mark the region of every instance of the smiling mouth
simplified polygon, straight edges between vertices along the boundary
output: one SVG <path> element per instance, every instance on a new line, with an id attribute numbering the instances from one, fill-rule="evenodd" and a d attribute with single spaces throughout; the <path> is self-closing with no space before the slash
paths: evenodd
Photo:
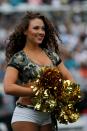
<path id="1" fill-rule="evenodd" d="M 44 39 L 44 36 L 39 36 L 38 39 L 42 39 L 40 40 Z"/>
<path id="2" fill-rule="evenodd" d="M 43 38 L 38 38 L 39 41 L 43 41 Z"/>

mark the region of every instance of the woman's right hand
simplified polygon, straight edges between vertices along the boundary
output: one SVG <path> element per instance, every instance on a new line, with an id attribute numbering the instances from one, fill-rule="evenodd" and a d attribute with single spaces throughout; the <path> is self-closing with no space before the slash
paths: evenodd
<path id="1" fill-rule="evenodd" d="M 34 96 L 35 92 L 32 90 L 34 89 L 30 87 L 34 86 L 34 82 L 29 82 L 25 84 L 23 84 L 24 87 L 29 88 L 30 92 L 31 90 L 32 96 Z"/>

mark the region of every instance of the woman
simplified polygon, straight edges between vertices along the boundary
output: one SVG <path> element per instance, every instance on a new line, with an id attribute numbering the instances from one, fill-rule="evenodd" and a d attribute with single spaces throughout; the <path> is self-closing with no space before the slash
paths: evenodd
<path id="1" fill-rule="evenodd" d="M 74 80 L 70 72 L 67 70 L 59 56 L 59 50 L 57 40 L 58 35 L 50 21 L 44 16 L 39 13 L 29 12 L 28 11 L 22 19 L 21 22 L 17 27 L 10 37 L 9 40 L 6 50 L 6 58 L 8 63 L 4 79 L 4 89 L 6 94 L 8 94 L 19 97 L 18 101 L 17 99 L 16 107 L 13 114 L 12 121 L 12 127 L 13 131 L 20 131 L 18 130 L 25 131 L 52 131 L 52 127 L 51 116 L 49 112 L 44 113 L 39 111 L 34 110 L 34 108 L 32 104 L 32 99 L 34 94 L 32 89 L 31 87 L 34 83 L 30 81 L 33 80 L 37 77 L 38 73 L 38 70 L 43 66 L 56 66 L 60 71 L 65 79 L 68 79 L 74 82 Z"/>

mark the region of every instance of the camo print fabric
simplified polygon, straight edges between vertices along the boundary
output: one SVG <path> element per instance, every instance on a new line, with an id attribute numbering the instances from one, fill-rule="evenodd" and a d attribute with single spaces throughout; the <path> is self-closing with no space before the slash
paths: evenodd
<path id="1" fill-rule="evenodd" d="M 30 59 L 29 58 L 24 52 L 22 49 L 21 51 L 20 51 L 15 54 L 14 55 L 10 60 L 8 64 L 8 66 L 11 66 L 17 69 L 19 72 L 18 82 L 22 84 L 24 83 L 24 84 L 30 81 L 31 80 L 35 80 L 33 79 L 37 78 L 37 76 L 39 72 L 40 68 L 44 65 L 39 65 L 35 63 Z M 52 61 L 53 65 L 46 65 L 49 66 L 56 66 L 61 63 L 61 60 L 58 55 L 54 52 L 48 51 L 50 50 L 45 49 L 45 51 L 48 56 Z"/>

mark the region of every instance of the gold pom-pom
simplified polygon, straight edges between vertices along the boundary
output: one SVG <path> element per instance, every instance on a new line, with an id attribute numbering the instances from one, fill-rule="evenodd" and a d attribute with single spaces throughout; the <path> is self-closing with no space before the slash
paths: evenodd
<path id="1" fill-rule="evenodd" d="M 74 108 L 73 104 L 63 105 L 62 103 L 60 107 L 59 105 L 55 111 L 56 119 L 60 122 L 58 123 L 66 124 L 76 122 L 80 116 L 79 111 L 78 113 L 77 109 Z M 58 107 L 59 107 L 59 108 L 58 109 Z"/>
<path id="2" fill-rule="evenodd" d="M 33 90 L 35 94 L 33 101 L 33 106 L 34 104 L 35 109 L 44 112 L 54 112 L 57 120 L 61 123 L 66 124 L 69 122 L 71 123 L 77 121 L 78 117 L 79 119 L 79 114 L 76 108 L 74 108 L 75 104 L 81 100 L 81 98 L 80 85 L 77 84 L 72 82 L 69 80 L 64 80 L 62 75 L 57 68 L 53 67 L 42 67 L 40 71 L 40 75 L 38 75 L 38 78 L 34 81 L 34 85 L 31 87 Z"/>
<path id="3" fill-rule="evenodd" d="M 38 105 L 40 100 L 41 106 L 40 105 L 38 109 L 36 105 L 35 107 L 35 109 L 40 110 L 44 112 L 50 112 L 54 110 L 57 105 L 58 98 L 61 98 L 57 96 L 61 96 L 61 91 L 62 87 L 61 89 L 63 83 L 62 82 L 63 78 L 61 74 L 58 70 L 58 69 L 50 67 L 45 67 L 41 68 L 39 77 L 37 79 L 34 83 L 33 90 L 34 91 L 35 89 L 35 96 L 33 100 L 33 102 L 34 106 L 36 102 L 37 105 L 38 102 Z"/>
<path id="4" fill-rule="evenodd" d="M 75 103 L 80 100 L 81 96 L 80 87 L 80 85 L 72 82 L 69 80 L 64 80 L 63 83 L 62 90 L 62 94 L 61 98 L 64 102 L 68 103 L 68 101 L 71 101 Z"/>

